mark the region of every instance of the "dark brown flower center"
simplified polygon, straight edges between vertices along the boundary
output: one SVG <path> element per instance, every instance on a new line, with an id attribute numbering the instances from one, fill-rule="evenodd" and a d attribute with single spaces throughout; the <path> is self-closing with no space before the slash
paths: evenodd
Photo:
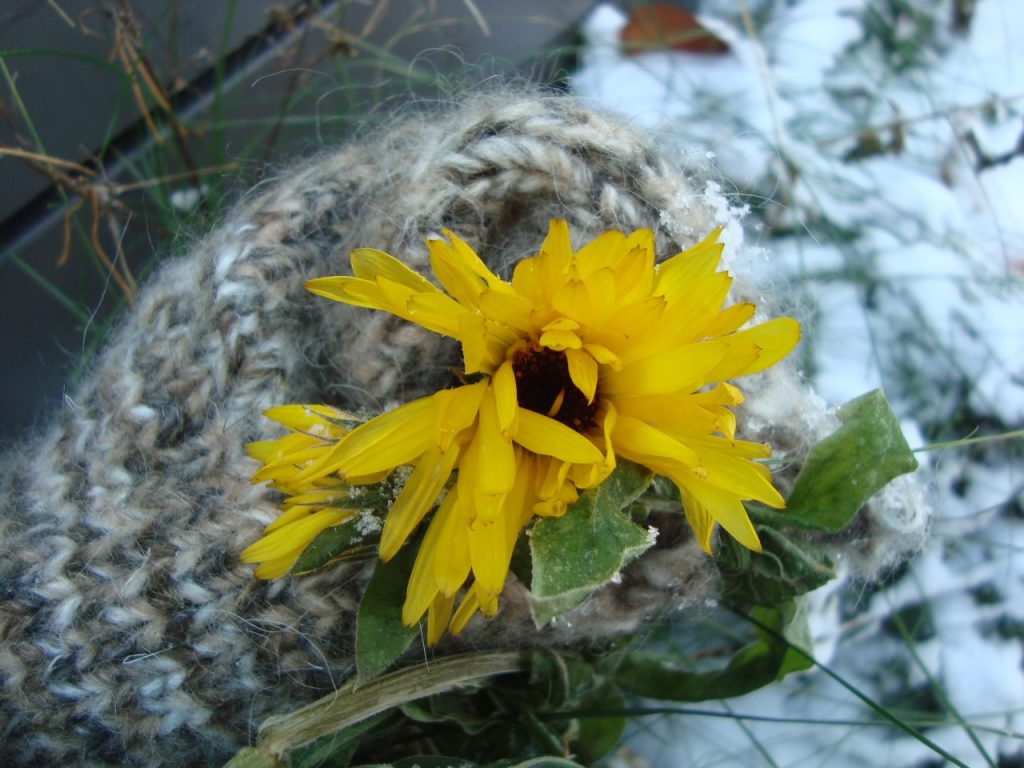
<path id="1" fill-rule="evenodd" d="M 588 403 L 585 396 L 573 383 L 569 375 L 567 359 L 564 352 L 552 350 L 544 347 L 532 347 L 516 354 L 512 362 L 516 380 L 519 406 L 553 418 L 579 432 L 587 432 L 596 425 L 597 397 L 593 403 Z"/>

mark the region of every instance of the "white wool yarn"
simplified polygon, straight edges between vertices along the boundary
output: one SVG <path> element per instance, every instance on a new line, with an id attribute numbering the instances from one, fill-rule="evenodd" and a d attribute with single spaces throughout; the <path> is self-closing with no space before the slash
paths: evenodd
<path id="1" fill-rule="evenodd" d="M 243 200 L 217 230 L 159 270 L 48 432 L 4 456 L 0 529 L 0 675 L 0 730 L 9 764 L 214 765 L 251 741 L 261 720 L 329 693 L 352 672 L 353 617 L 367 568 L 344 564 L 309 577 L 260 583 L 237 556 L 276 515 L 277 494 L 249 481 L 256 465 L 243 452 L 243 444 L 279 434 L 260 411 L 283 402 L 323 402 L 371 410 L 448 385 L 447 369 L 459 356 L 455 344 L 388 315 L 340 306 L 303 291 L 306 278 L 343 272 L 351 247 L 381 248 L 426 272 L 425 238 L 449 227 L 499 270 L 536 251 L 552 217 L 566 218 L 577 245 L 608 229 L 653 228 L 661 258 L 690 245 L 718 223 L 724 199 L 682 168 L 677 151 L 619 121 L 582 108 L 564 96 L 508 89 L 402 117 L 385 129 L 284 171 Z M 511 583 L 497 623 L 474 621 L 464 642 L 481 645 L 571 641 L 629 630 L 657 610 L 714 595 L 715 569 L 683 526 L 624 572 L 621 582 L 599 593 L 562 624 L 538 634 L 529 626 L 522 587 Z M 808 420 L 808 410 L 779 414 L 763 403 L 810 402 L 807 388 L 790 372 L 748 382 L 744 438 L 772 441 L 799 456 L 832 425 L 825 414 Z M 903 515 L 901 525 L 857 528 L 877 546 L 900 550 L 922 530 Z"/>

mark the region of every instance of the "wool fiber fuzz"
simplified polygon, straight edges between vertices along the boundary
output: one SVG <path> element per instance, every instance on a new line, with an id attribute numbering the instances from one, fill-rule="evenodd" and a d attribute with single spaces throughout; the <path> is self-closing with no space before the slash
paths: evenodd
<path id="1" fill-rule="evenodd" d="M 409 114 L 365 138 L 287 169 L 242 200 L 219 228 L 156 272 L 89 372 L 44 433 L 4 456 L 0 526 L 0 677 L 0 732 L 8 765 L 216 765 L 253 739 L 259 722 L 329 693 L 353 671 L 353 616 L 368 570 L 364 564 L 342 564 L 308 577 L 260 583 L 237 557 L 277 515 L 278 494 L 249 482 L 256 463 L 243 454 L 244 443 L 279 436 L 260 411 L 283 402 L 322 402 L 352 409 L 380 409 L 450 385 L 448 368 L 459 359 L 455 344 L 390 316 L 326 302 L 302 289 L 305 279 L 342 272 L 351 247 L 378 247 L 428 273 L 425 238 L 449 227 L 505 275 L 516 260 L 535 253 L 553 216 L 568 219 L 576 244 L 609 229 L 653 228 L 661 258 L 689 246 L 719 223 L 724 200 L 682 167 L 678 151 L 614 119 L 583 109 L 565 97 L 513 90 L 470 96 L 459 103 Z M 523 587 L 511 582 L 498 619 L 472 622 L 464 639 L 439 647 L 564 643 L 629 630 L 657 611 L 714 596 L 716 573 L 683 524 L 665 524 L 656 547 L 562 623 L 539 633 L 529 624 Z M 797 457 L 833 425 L 823 407 L 794 408 L 811 394 L 791 370 L 753 378 L 744 388 L 756 404 L 759 386 L 792 412 L 779 422 L 766 404 L 746 417 L 744 438 L 769 441 Z M 921 515 L 873 538 L 871 519 L 859 526 L 857 536 L 896 552 L 923 529 Z M 417 643 L 409 661 L 423 655 Z"/>

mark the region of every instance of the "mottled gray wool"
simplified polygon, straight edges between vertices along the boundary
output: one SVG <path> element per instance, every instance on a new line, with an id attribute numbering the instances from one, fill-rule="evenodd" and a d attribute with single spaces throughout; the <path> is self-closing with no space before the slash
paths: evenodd
<path id="1" fill-rule="evenodd" d="M 443 387 L 458 353 L 454 344 L 387 315 L 330 303 L 302 290 L 306 278 L 344 272 L 348 250 L 361 245 L 384 249 L 425 271 L 424 237 L 450 227 L 500 269 L 536 251 L 551 217 L 567 217 L 578 244 L 608 228 L 654 228 L 661 257 L 693 243 L 721 218 L 722 199 L 710 199 L 672 151 L 620 122 L 589 112 L 563 97 L 511 91 L 473 96 L 458 104 L 403 116 L 386 129 L 287 170 L 243 199 L 218 229 L 160 269 L 139 294 L 137 304 L 44 435 L 4 457 L 0 535 L 0 671 L 3 681 L 0 729 L 5 764 L 205 765 L 221 762 L 252 739 L 259 721 L 328 693 L 352 671 L 353 618 L 366 566 L 340 566 L 306 578 L 259 583 L 238 555 L 275 516 L 276 493 L 249 482 L 255 466 L 243 453 L 244 442 L 279 433 L 260 413 L 269 406 L 290 402 L 324 402 L 375 409 Z M 625 630 L 666 605 L 713 595 L 715 572 L 682 525 L 663 531 L 659 546 L 624 572 L 622 583 L 601 593 L 561 625 L 539 635 L 551 643 Z M 751 382 L 746 436 L 770 440 L 797 456 L 833 424 L 793 374 L 784 372 Z M 871 569 L 916 538 L 921 518 L 894 506 L 859 528 L 857 546 Z M 529 643 L 538 636 L 527 622 L 522 587 L 510 585 L 498 631 L 479 619 L 467 630 L 470 645 Z M 756 410 L 758 388 L 782 403 L 812 403 L 780 421 Z M 873 533 L 900 519 L 894 535 Z"/>

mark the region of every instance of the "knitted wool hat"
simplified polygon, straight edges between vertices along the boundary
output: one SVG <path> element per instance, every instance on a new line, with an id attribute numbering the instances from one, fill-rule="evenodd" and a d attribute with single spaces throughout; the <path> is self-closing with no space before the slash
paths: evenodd
<path id="1" fill-rule="evenodd" d="M 447 110 L 411 115 L 376 135 L 288 170 L 253 193 L 187 256 L 167 263 L 142 290 L 135 307 L 47 433 L 4 458 L 0 536 L 0 669 L 3 679 L 0 725 L 7 761 L 17 765 L 73 763 L 181 765 L 215 764 L 250 742 L 260 721 L 331 692 L 352 670 L 354 612 L 367 571 L 364 564 L 342 564 L 309 577 L 260 583 L 237 557 L 277 515 L 278 494 L 249 481 L 256 464 L 243 453 L 244 443 L 280 434 L 260 411 L 283 402 L 321 402 L 376 411 L 449 385 L 447 369 L 459 359 L 456 344 L 396 318 L 323 301 L 302 289 L 305 279 L 341 272 L 351 247 L 384 249 L 426 272 L 425 237 L 449 227 L 499 270 L 536 251 L 553 216 L 567 219 L 577 243 L 610 229 L 653 228 L 660 258 L 693 244 L 726 217 L 724 200 L 683 169 L 676 154 L 620 122 L 583 109 L 565 97 L 515 91 L 473 96 Z M 679 530 L 627 569 L 621 582 L 600 592 L 561 624 L 539 633 L 529 624 L 522 587 L 510 581 L 498 619 L 471 623 L 464 641 L 475 645 L 557 643 L 628 630 L 656 610 L 713 595 L 716 570 L 687 532 Z M 792 372 L 783 367 L 746 381 L 749 403 L 740 412 L 743 435 L 798 456 L 834 426 L 834 420 Z M 860 553 L 864 573 L 917 544 L 924 523 L 918 499 L 885 504 L 860 521 L 850 553 Z"/>

